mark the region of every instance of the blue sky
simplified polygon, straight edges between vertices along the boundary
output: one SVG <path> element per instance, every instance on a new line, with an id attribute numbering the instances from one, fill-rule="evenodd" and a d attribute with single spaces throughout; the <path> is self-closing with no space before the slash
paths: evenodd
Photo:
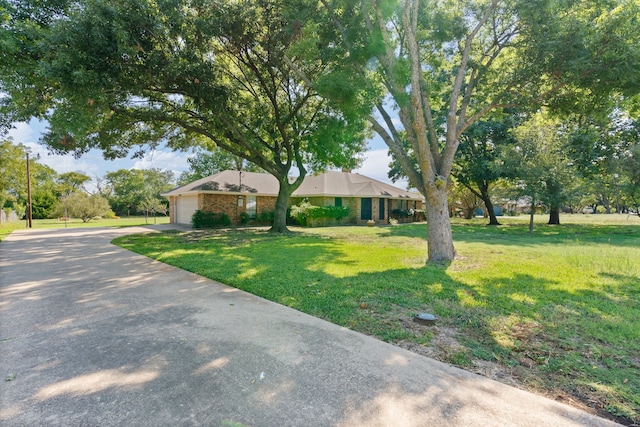
<path id="1" fill-rule="evenodd" d="M 40 155 L 40 162 L 51 167 L 59 173 L 75 171 L 86 174 L 94 180 L 94 184 L 87 186 L 91 192 L 95 187 L 95 180 L 102 177 L 108 172 L 120 169 L 138 169 L 157 168 L 174 171 L 176 177 L 182 172 L 188 169 L 187 159 L 190 153 L 167 150 L 158 150 L 148 153 L 143 159 L 133 159 L 127 158 L 115 160 L 105 160 L 99 150 L 93 150 L 76 159 L 71 155 L 51 155 L 47 148 L 37 143 L 46 128 L 46 122 L 40 122 L 33 120 L 28 123 L 15 123 L 14 128 L 8 133 L 15 143 L 21 143 L 30 148 L 32 155 Z M 388 149 L 378 136 L 369 141 L 369 150 L 364 154 L 365 160 L 360 168 L 352 171 L 406 189 L 406 182 L 391 183 L 387 176 L 390 159 L 388 155 Z"/>

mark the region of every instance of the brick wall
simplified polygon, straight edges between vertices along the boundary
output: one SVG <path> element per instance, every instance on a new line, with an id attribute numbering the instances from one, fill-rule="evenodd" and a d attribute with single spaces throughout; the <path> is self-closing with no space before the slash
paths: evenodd
<path id="1" fill-rule="evenodd" d="M 199 199 L 198 204 L 201 210 L 206 212 L 223 213 L 229 216 L 233 224 L 238 223 L 239 213 L 244 212 L 245 206 L 244 202 L 242 206 L 238 206 L 238 195 L 207 194 L 199 194 Z"/>
<path id="2" fill-rule="evenodd" d="M 210 212 L 221 213 L 228 215 L 234 225 L 240 224 L 240 214 L 246 212 L 247 199 L 246 195 L 205 194 L 199 194 L 199 205 L 201 210 Z M 271 196 L 256 196 L 256 212 L 258 215 L 264 211 L 275 211 L 275 206 L 277 197 Z M 241 206 L 239 206 L 238 200 L 241 200 Z"/>
<path id="3" fill-rule="evenodd" d="M 258 215 L 264 211 L 274 212 L 276 204 L 277 197 L 271 196 L 259 196 L 256 198 L 257 212 Z"/>

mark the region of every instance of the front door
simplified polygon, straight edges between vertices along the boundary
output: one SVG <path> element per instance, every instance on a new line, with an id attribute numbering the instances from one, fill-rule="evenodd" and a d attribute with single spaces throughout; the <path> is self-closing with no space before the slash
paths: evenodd
<path id="1" fill-rule="evenodd" d="M 372 198 L 362 198 L 361 201 L 361 220 L 371 220 L 372 218 Z"/>

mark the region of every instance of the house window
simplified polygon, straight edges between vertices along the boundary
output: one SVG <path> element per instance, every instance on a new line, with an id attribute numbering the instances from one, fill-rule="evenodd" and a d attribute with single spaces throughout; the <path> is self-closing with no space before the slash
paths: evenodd
<path id="1" fill-rule="evenodd" d="M 251 219 L 256 218 L 257 214 L 257 207 L 256 196 L 247 195 L 246 198 L 246 212 Z"/>
<path id="2" fill-rule="evenodd" d="M 384 220 L 385 218 L 385 199 L 381 198 L 379 200 L 379 220 Z"/>
<path id="3" fill-rule="evenodd" d="M 342 197 L 335 197 L 335 201 L 334 205 L 337 207 L 341 207 L 343 206 L 342 203 Z"/>
<path id="4" fill-rule="evenodd" d="M 361 220 L 371 220 L 372 218 L 372 198 L 362 198 L 361 201 Z"/>

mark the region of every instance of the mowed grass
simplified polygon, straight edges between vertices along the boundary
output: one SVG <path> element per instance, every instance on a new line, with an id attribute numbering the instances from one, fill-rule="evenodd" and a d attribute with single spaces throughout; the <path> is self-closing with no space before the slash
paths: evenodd
<path id="1" fill-rule="evenodd" d="M 145 221 L 144 216 L 132 216 L 130 217 L 123 217 L 115 219 L 98 219 L 85 223 L 80 219 L 73 218 L 66 222 L 55 219 L 39 219 L 31 221 L 33 228 L 43 229 L 44 228 L 65 228 L 65 226 L 69 228 L 100 227 L 124 227 L 150 225 L 154 223 L 154 218 L 150 217 Z M 26 221 L 23 220 L 0 224 L 0 242 L 14 231 L 27 228 Z M 158 216 L 155 220 L 156 224 L 169 224 L 169 216 Z"/>
<path id="2" fill-rule="evenodd" d="M 640 423 L 640 218 L 623 215 L 562 216 L 563 226 L 546 226 L 541 215 L 532 236 L 527 231 L 527 218 L 501 219 L 503 226 L 486 227 L 486 220 L 453 220 L 454 239 L 460 258 L 448 265 L 426 265 L 426 224 L 377 227 L 294 228 L 291 236 L 273 236 L 261 230 L 241 229 L 147 234 L 116 239 L 118 245 L 341 325 L 461 367 L 629 423 Z M 417 312 L 431 312 L 439 317 L 437 326 L 421 326 L 411 320 Z"/>

